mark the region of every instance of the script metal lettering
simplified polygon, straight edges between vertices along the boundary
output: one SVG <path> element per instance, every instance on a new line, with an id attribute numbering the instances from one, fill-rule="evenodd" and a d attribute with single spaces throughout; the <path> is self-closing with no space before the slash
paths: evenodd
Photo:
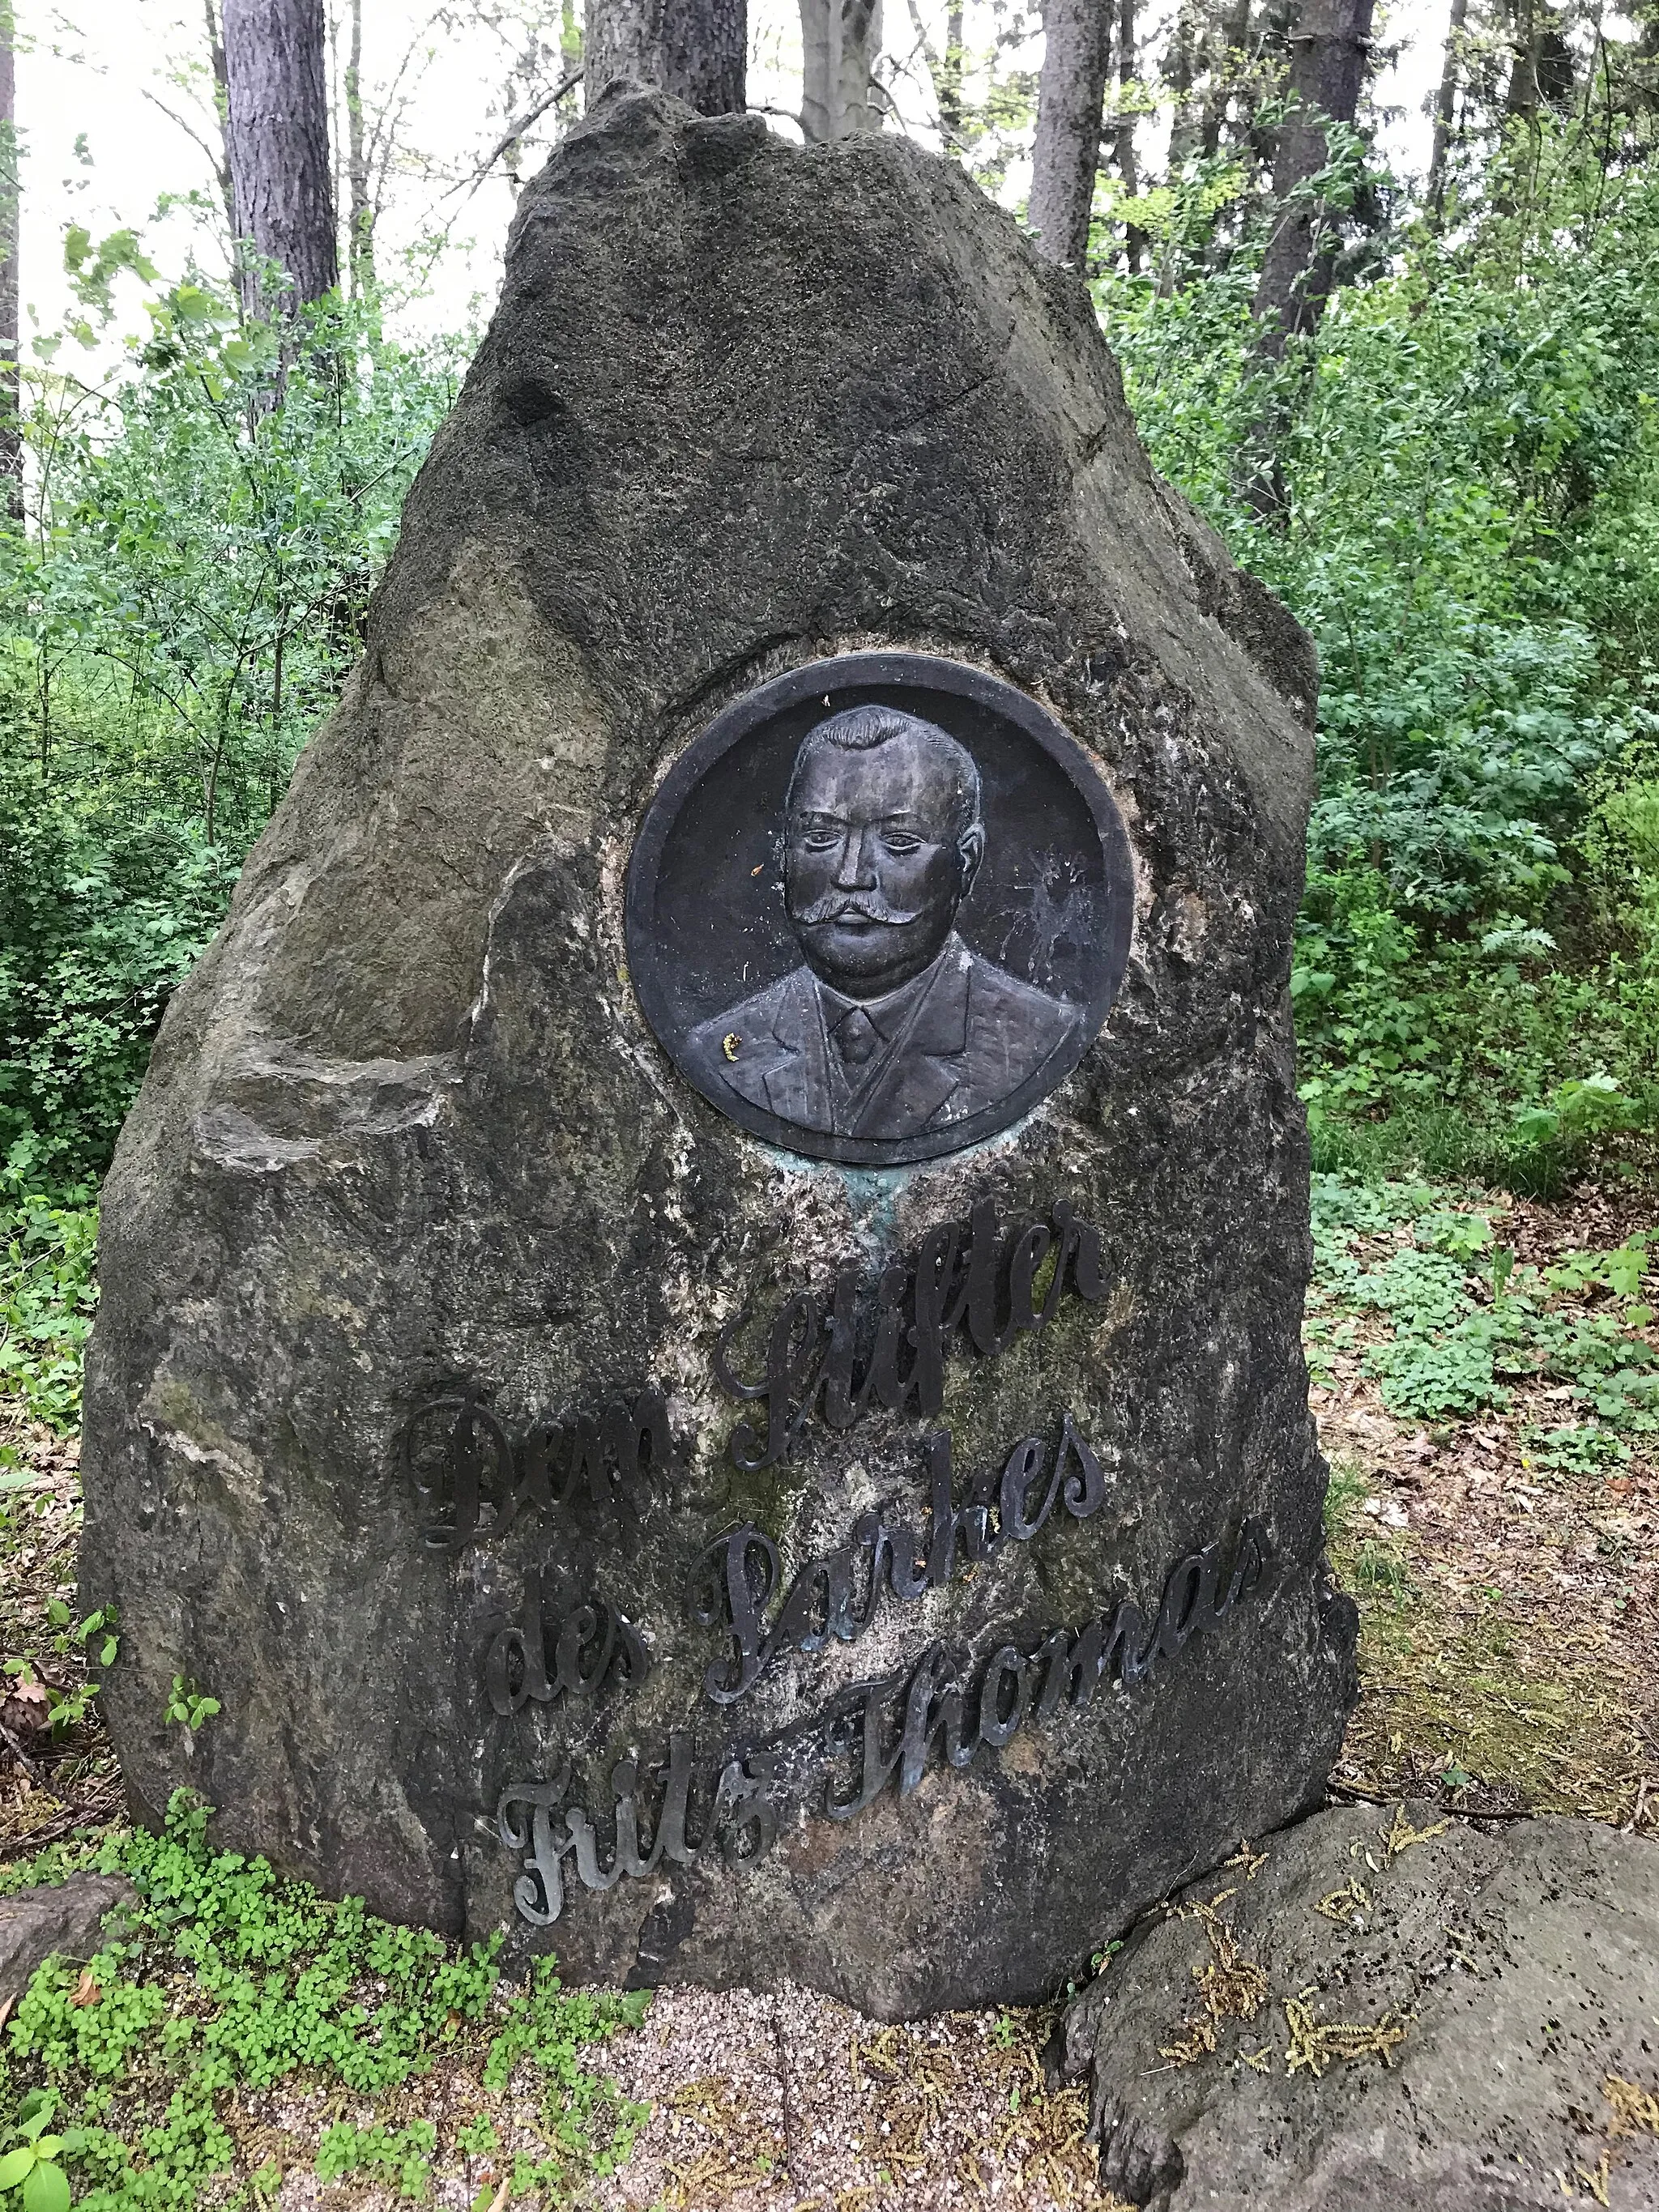
<path id="1" fill-rule="evenodd" d="M 642 1685 L 649 1670 L 648 1656 L 637 1630 L 628 1618 L 596 1598 L 550 1620 L 544 1612 L 540 1571 L 533 1569 L 526 1576 L 525 1598 L 519 1622 L 503 1622 L 491 1642 L 485 1661 L 485 1685 L 492 1708 L 503 1717 L 519 1711 L 529 1700 L 547 1704 L 562 1695 L 592 1694 L 619 1683 L 632 1690 Z M 554 1656 L 551 1667 L 548 1663 L 550 1644 Z"/>
<path id="2" fill-rule="evenodd" d="M 993 1200 L 974 1206 L 968 1224 L 946 1224 L 928 1232 L 911 1261 L 893 1263 L 878 1279 L 872 1308 L 857 1267 L 842 1267 L 828 1295 L 797 1292 L 777 1310 L 767 1332 L 764 1370 L 758 1381 L 746 1381 L 732 1366 L 734 1342 L 753 1317 L 749 1307 L 721 1329 L 713 1356 L 717 1379 L 732 1395 L 764 1407 L 764 1422 L 740 1421 L 730 1440 L 730 1456 L 743 1472 L 756 1472 L 789 1457 L 812 1411 L 833 1431 L 848 1430 L 873 1406 L 933 1419 L 944 1409 L 945 1358 L 960 1333 L 981 1358 L 1000 1357 L 1020 1334 L 1047 1328 L 1068 1288 L 1089 1303 L 1107 1296 L 1099 1232 L 1063 1200 L 1052 1207 L 1052 1225 L 1033 1222 L 1003 1244 Z M 1046 1267 L 1049 1271 L 1039 1304 L 1036 1286 Z"/>
<path id="3" fill-rule="evenodd" d="M 1060 1501 L 1075 1520 L 1089 1518 L 1104 1501 L 1107 1483 L 1097 1459 L 1066 1413 L 1052 1459 L 1042 1437 L 1029 1437 L 1015 1446 L 999 1477 L 979 1477 L 964 1504 L 956 1503 L 950 1436 L 943 1430 L 928 1434 L 921 1444 L 929 1474 L 929 1523 L 925 1539 L 872 1511 L 858 1516 L 848 1544 L 808 1563 L 796 1574 L 775 1620 L 768 1624 L 765 1610 L 778 1584 L 781 1560 L 775 1543 L 751 1522 L 732 1528 L 707 1548 L 693 1572 L 690 1607 L 698 1625 L 723 1630 L 735 1648 L 709 1666 L 704 1678 L 704 1694 L 716 1705 L 731 1705 L 748 1692 L 781 1651 L 816 1652 L 832 1638 L 855 1644 L 873 1624 L 885 1588 L 902 1603 L 951 1583 L 960 1559 L 971 1566 L 994 1556 L 1006 1541 L 1029 1541 L 1042 1528 Z"/>
<path id="4" fill-rule="evenodd" d="M 413 1408 L 404 1429 L 400 1454 L 404 1474 L 420 1504 L 438 1516 L 422 1531 L 429 1549 L 449 1552 L 501 1535 L 528 1506 L 548 1512 L 583 1502 L 621 1517 L 637 1517 L 648 1509 L 653 1488 L 666 1488 L 672 1451 L 666 1404 L 661 1392 L 647 1389 L 630 1402 L 617 1401 L 599 1416 L 582 1414 L 556 1422 L 538 1420 L 517 1440 L 475 1392 L 448 1394 L 425 1401 Z"/>
<path id="5" fill-rule="evenodd" d="M 1063 1706 L 1084 1711 L 1104 1685 L 1115 1681 L 1131 1689 L 1257 1592 L 1273 1555 L 1265 1527 L 1253 1517 L 1243 1523 L 1226 1574 L 1215 1541 L 1177 1560 L 1168 1576 L 1152 1621 L 1128 1598 L 1077 1629 L 1056 1629 L 1030 1651 L 1009 1640 L 994 1648 L 973 1681 L 943 1644 L 929 1646 L 909 1672 L 850 1688 L 805 1731 L 818 1739 L 806 1759 L 791 1759 L 786 1739 L 725 1760 L 712 1789 L 705 1783 L 697 1842 L 688 1839 L 688 1811 L 693 1801 L 695 1759 L 689 1735 L 672 1730 L 655 1828 L 648 1845 L 641 1840 L 638 1760 L 619 1760 L 611 1774 L 612 1845 L 606 1862 L 593 1817 L 581 1803 L 567 1803 L 572 1770 L 566 1760 L 551 1781 L 514 1781 L 497 1801 L 496 1830 L 504 1847 L 524 1859 L 514 1891 L 519 1913 L 538 1926 L 556 1921 L 565 1905 L 565 1861 L 582 1887 L 599 1890 L 652 1873 L 664 1860 L 694 1864 L 717 1842 L 728 1866 L 750 1868 L 774 1846 L 782 1813 L 797 1802 L 836 1822 L 853 1819 L 892 1783 L 902 1797 L 917 1789 L 935 1755 L 951 1771 L 968 1768 L 982 1746 L 999 1750 L 1030 1723 L 1049 1723 Z"/>

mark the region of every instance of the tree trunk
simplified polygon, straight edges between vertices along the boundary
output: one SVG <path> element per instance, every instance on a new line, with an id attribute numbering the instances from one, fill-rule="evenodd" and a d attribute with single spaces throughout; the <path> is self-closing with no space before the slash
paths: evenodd
<path id="1" fill-rule="evenodd" d="M 350 29 L 348 58 L 343 83 L 347 124 L 349 223 L 348 249 L 350 296 L 356 301 L 374 287 L 375 274 L 374 257 L 374 212 L 365 140 L 362 83 L 362 0 L 350 0 Z"/>
<path id="2" fill-rule="evenodd" d="M 14 520 L 21 518 L 22 451 L 21 408 L 19 242 L 21 185 L 15 111 L 15 19 L 13 0 L 0 0 L 0 477 L 4 479 L 7 507 Z"/>
<path id="3" fill-rule="evenodd" d="M 662 88 L 706 116 L 742 112 L 745 106 L 747 27 L 745 0 L 588 0 L 584 49 L 584 97 L 590 112 L 607 84 L 620 77 Z"/>
<path id="4" fill-rule="evenodd" d="M 1467 18 L 1468 0 L 1451 0 L 1442 76 L 1436 101 L 1434 127 L 1427 186 L 1428 208 L 1433 226 L 1438 228 L 1442 222 L 1460 66 L 1460 42 Z"/>
<path id="5" fill-rule="evenodd" d="M 953 0 L 946 13 L 945 47 L 937 88 L 942 134 L 951 148 L 960 148 L 964 118 L 963 95 L 964 14 L 961 0 Z"/>
<path id="6" fill-rule="evenodd" d="M 1542 103 L 1564 107 L 1571 102 L 1575 77 L 1573 58 L 1562 34 L 1560 19 L 1550 0 L 1515 0 L 1512 21 L 1512 65 L 1504 106 L 1510 119 L 1533 123 Z"/>
<path id="7" fill-rule="evenodd" d="M 1171 177 L 1178 176 L 1187 162 L 1199 153 L 1201 139 L 1200 114 L 1193 93 L 1199 70 L 1203 13 L 1201 0 L 1181 0 L 1164 57 L 1161 70 L 1170 91 L 1173 110 L 1169 151 L 1169 168 Z"/>
<path id="8" fill-rule="evenodd" d="M 228 70 L 216 0 L 204 0 L 204 4 L 215 108 L 219 125 L 222 154 L 217 167 L 217 176 L 224 207 L 228 234 L 234 244 L 237 234 L 234 191 L 232 178 L 228 118 Z"/>
<path id="9" fill-rule="evenodd" d="M 1273 182 L 1276 205 L 1274 226 L 1262 262 L 1252 310 L 1258 324 L 1257 351 L 1270 361 L 1280 358 L 1291 336 L 1310 334 L 1316 326 L 1330 289 L 1337 242 L 1335 228 L 1324 207 L 1302 190 L 1328 159 L 1327 125 L 1333 121 L 1351 125 L 1356 116 L 1370 46 L 1373 0 L 1304 0 L 1291 43 L 1289 114 L 1279 134 Z"/>
<path id="10" fill-rule="evenodd" d="M 803 52 L 802 131 L 807 143 L 816 143 L 882 128 L 882 113 L 875 96 L 875 67 L 882 47 L 881 0 L 799 0 Z"/>
<path id="11" fill-rule="evenodd" d="M 1116 27 L 1117 62 L 1120 106 L 1113 133 L 1113 156 L 1126 193 L 1133 198 L 1139 191 L 1135 145 L 1135 118 L 1127 104 L 1129 91 L 1136 81 L 1138 58 L 1135 29 L 1135 0 L 1120 0 Z M 1131 222 L 1126 228 L 1126 258 L 1131 273 L 1139 270 L 1147 241 L 1146 234 Z"/>
<path id="12" fill-rule="evenodd" d="M 1081 268 L 1085 258 L 1103 125 L 1103 108 L 1109 50 L 1109 0 L 1048 0 L 1043 10 L 1045 44 L 1041 71 L 1028 221 L 1040 251 L 1051 259 Z"/>
<path id="13" fill-rule="evenodd" d="M 1249 34 L 1249 0 L 1225 0 L 1215 24 L 1212 51 L 1207 55 L 1207 80 L 1202 109 L 1201 141 L 1203 152 L 1211 157 L 1219 152 L 1225 128 L 1227 106 L 1234 88 L 1234 76 Z"/>
<path id="14" fill-rule="evenodd" d="M 246 312 L 263 316 L 276 304 L 290 314 L 299 304 L 318 300 L 335 288 L 338 276 L 335 212 L 330 170 L 323 0 L 223 0 L 222 19 L 228 99 L 228 130 L 239 252 L 280 265 L 289 287 L 278 303 L 264 296 L 258 268 L 243 267 L 240 280 Z"/>

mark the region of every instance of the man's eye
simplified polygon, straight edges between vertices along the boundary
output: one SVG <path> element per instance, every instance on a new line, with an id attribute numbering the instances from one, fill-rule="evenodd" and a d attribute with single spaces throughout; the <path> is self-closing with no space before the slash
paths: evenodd
<path id="1" fill-rule="evenodd" d="M 834 849 L 842 842 L 840 833 L 831 830 L 818 830 L 807 831 L 804 841 L 808 849 L 822 851 Z"/>
<path id="2" fill-rule="evenodd" d="M 917 837 L 889 833 L 884 839 L 884 844 L 890 852 L 896 855 L 907 856 L 921 848 L 923 841 Z"/>

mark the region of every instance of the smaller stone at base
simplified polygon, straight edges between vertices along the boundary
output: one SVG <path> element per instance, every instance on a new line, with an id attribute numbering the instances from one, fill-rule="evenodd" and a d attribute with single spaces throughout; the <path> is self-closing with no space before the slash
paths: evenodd
<path id="1" fill-rule="evenodd" d="M 79 1872 L 59 1885 L 31 1887 L 0 1899 L 0 2004 L 21 1997 L 37 1968 L 53 1954 L 80 1961 L 90 1957 L 103 1939 L 100 1931 L 105 1916 L 135 1899 L 136 1892 L 125 1877 Z"/>
<path id="2" fill-rule="evenodd" d="M 1146 1919 L 1065 2016 L 1063 2065 L 1071 2079 L 1088 2075 L 1103 2189 L 1150 2212 L 1526 2212 L 1576 2199 L 1635 2208 L 1659 2202 L 1659 1849 L 1592 1822 L 1551 1819 L 1482 1825 L 1441 1818 L 1425 1806 L 1332 1808 L 1266 1839 L 1180 1893 L 1169 1914 Z"/>

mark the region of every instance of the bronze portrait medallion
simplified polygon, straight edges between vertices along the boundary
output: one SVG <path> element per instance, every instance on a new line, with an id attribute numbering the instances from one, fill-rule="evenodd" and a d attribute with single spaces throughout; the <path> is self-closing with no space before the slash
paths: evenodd
<path id="1" fill-rule="evenodd" d="M 726 708 L 676 762 L 648 805 L 629 867 L 625 920 L 630 975 L 651 1028 L 683 1076 L 742 1128 L 790 1152 L 851 1165 L 895 1165 L 935 1158 L 981 1141 L 1026 1114 L 1073 1070 L 1103 1023 L 1127 961 L 1133 913 L 1132 860 L 1118 809 L 1089 757 L 1044 707 L 979 667 L 916 653 L 882 651 L 816 662 L 758 687 Z"/>

